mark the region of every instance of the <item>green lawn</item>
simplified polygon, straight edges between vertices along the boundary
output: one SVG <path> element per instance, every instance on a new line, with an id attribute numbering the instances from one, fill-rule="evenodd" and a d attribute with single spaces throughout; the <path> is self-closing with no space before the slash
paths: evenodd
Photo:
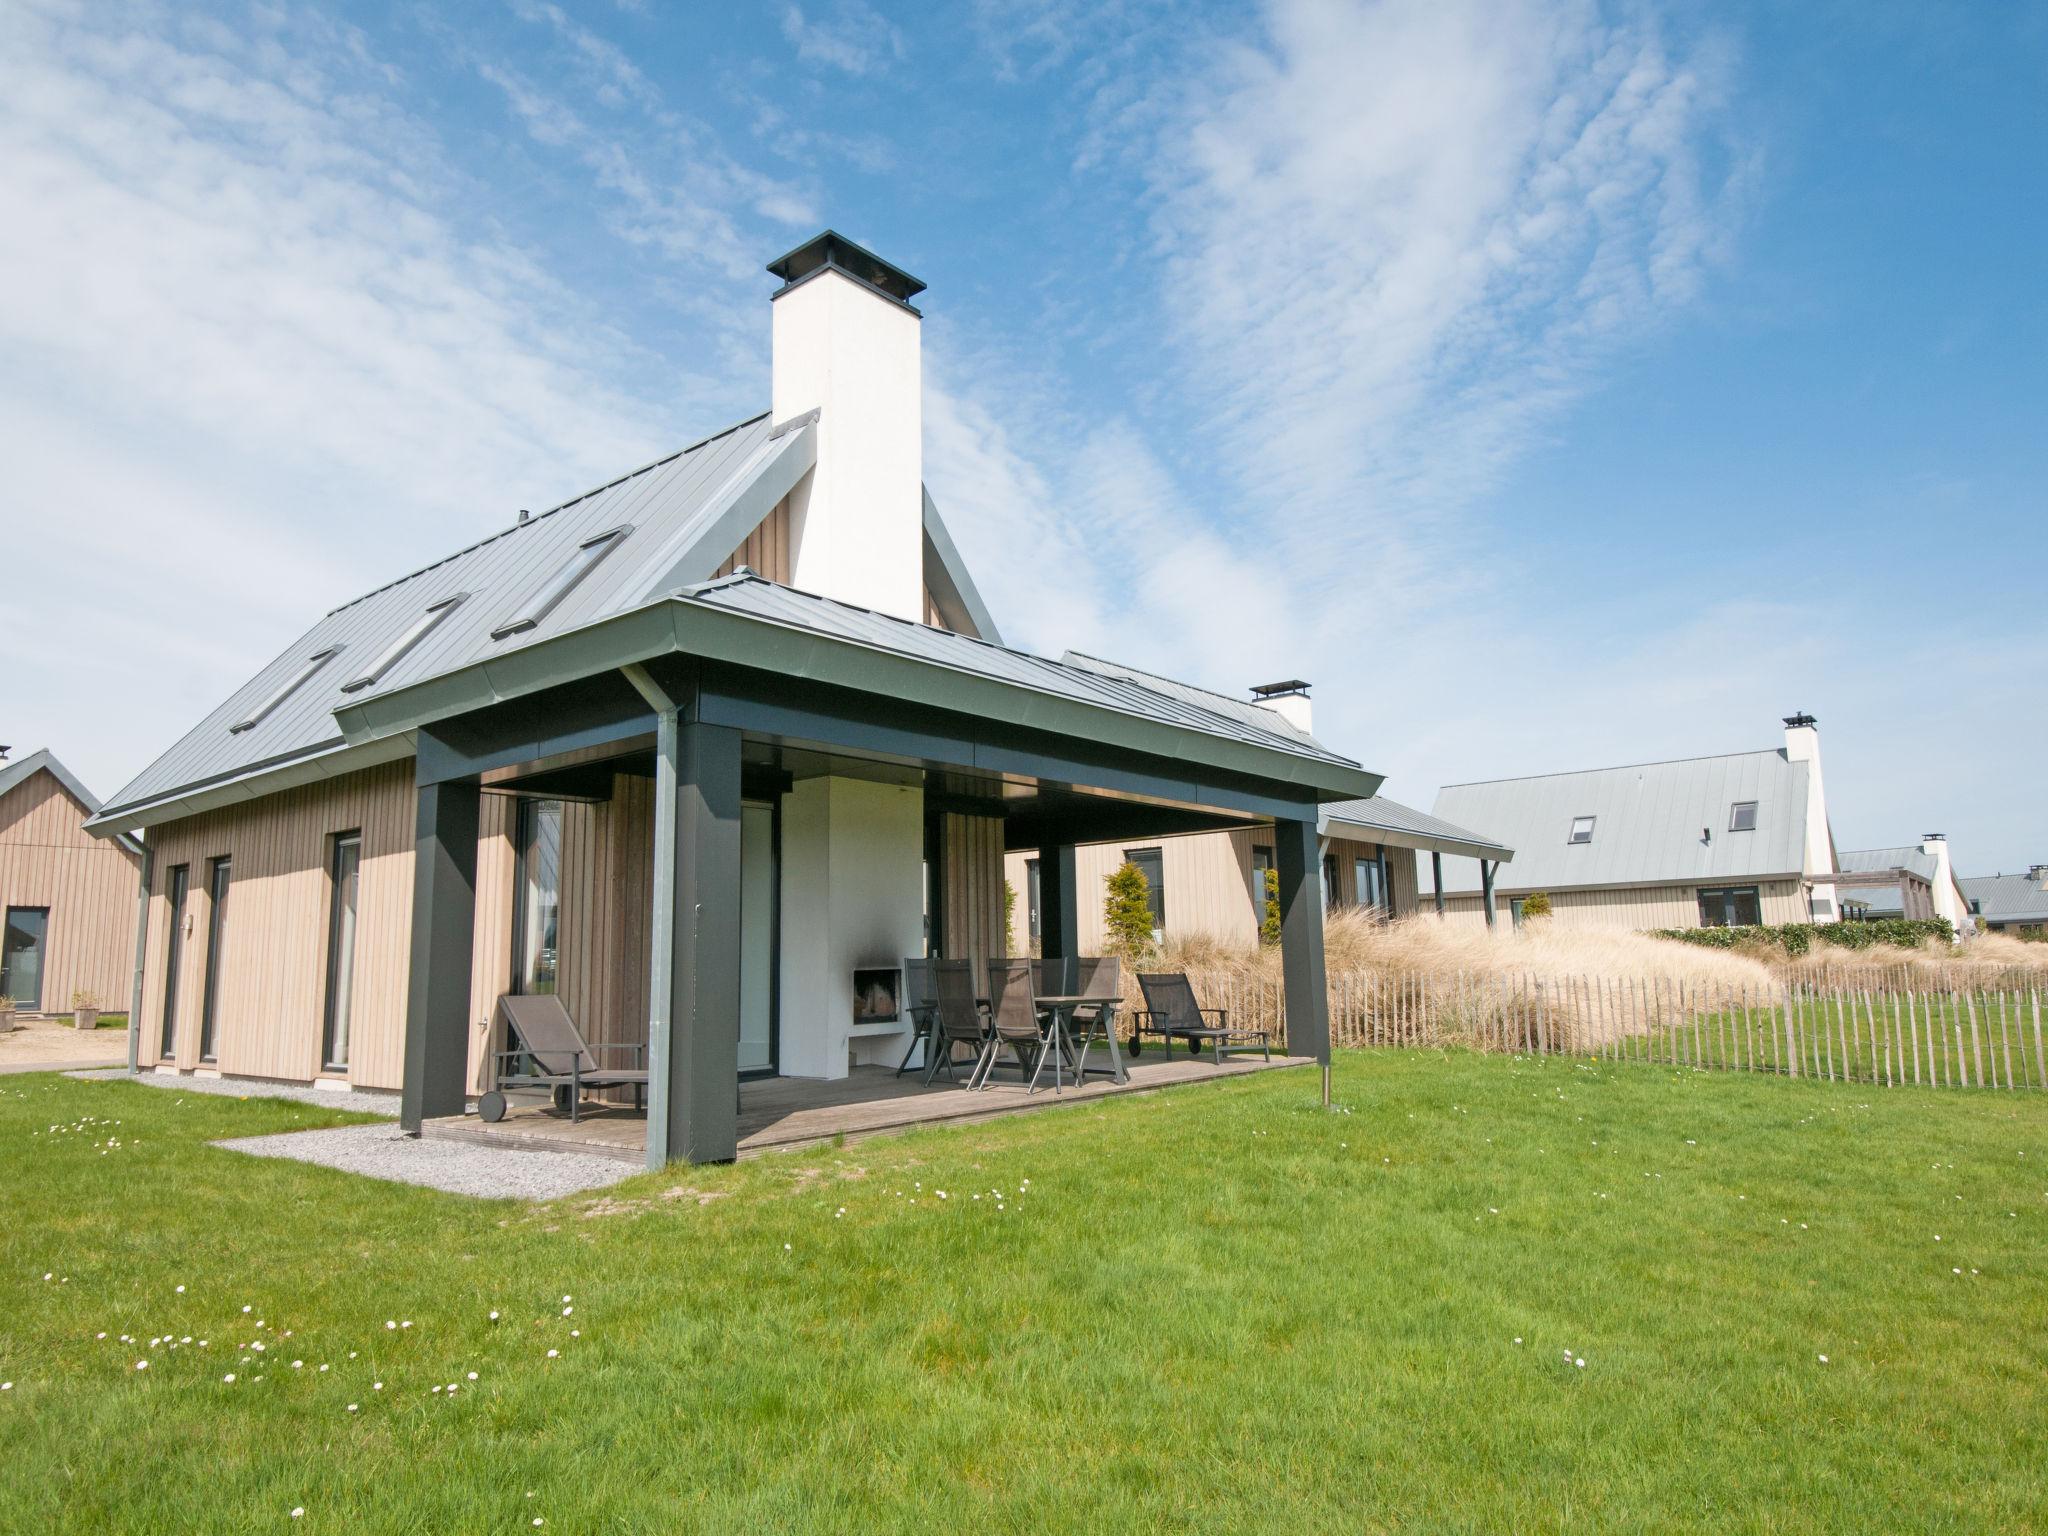
<path id="1" fill-rule="evenodd" d="M 207 1138 L 345 1121 L 327 1109 L 29 1076 L 0 1087 L 0 1457 L 8 1470 L 0 1526 L 25 1531 L 547 1531 L 1575 1530 L 2020 1530 L 2048 1526 L 2048 1095 L 1910 1093 L 1654 1068 L 1385 1051 L 1340 1060 L 1337 1116 L 1317 1111 L 1313 1075 L 1290 1071 L 964 1128 L 658 1177 L 544 1207 L 474 1202 L 211 1149 Z"/>

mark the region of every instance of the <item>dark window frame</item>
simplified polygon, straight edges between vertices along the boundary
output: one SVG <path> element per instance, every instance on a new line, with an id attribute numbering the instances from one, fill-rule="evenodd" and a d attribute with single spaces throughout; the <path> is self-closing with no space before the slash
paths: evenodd
<path id="1" fill-rule="evenodd" d="M 208 862 L 208 928 L 200 1029 L 199 1060 L 207 1064 L 218 1060 L 218 1011 L 221 969 L 221 957 L 227 902 L 232 886 L 232 856 L 217 856 Z"/>
<path id="2" fill-rule="evenodd" d="M 190 864 L 177 864 L 167 870 L 165 888 L 169 914 L 165 980 L 159 1046 L 159 1060 L 175 1062 L 176 1020 L 179 985 L 184 956 L 184 924 L 189 896 Z"/>
<path id="3" fill-rule="evenodd" d="M 1696 898 L 1701 926 L 1711 928 L 1755 925 L 1761 923 L 1761 888 L 1755 884 L 1696 888 Z M 1750 915 L 1744 916 L 1740 904 L 1746 900 Z M 1714 904 L 1710 911 L 1710 897 Z"/>
<path id="4" fill-rule="evenodd" d="M 23 904 L 7 906 L 0 910 L 0 936 L 12 929 L 15 913 L 40 913 L 41 925 L 37 946 L 36 993 L 31 1005 L 24 1007 L 21 1000 L 16 999 L 16 1007 L 27 1013 L 41 1013 L 46 983 L 46 967 L 49 947 L 50 907 Z M 12 996 L 10 978 L 0 977 L 0 981 L 7 984 L 8 990 L 0 995 Z"/>
<path id="5" fill-rule="evenodd" d="M 1163 847 L 1159 845 L 1147 845 L 1122 849 L 1122 860 L 1137 866 L 1147 877 L 1148 901 L 1153 917 L 1155 934 L 1163 936 L 1166 930 L 1164 863 Z M 1144 865 L 1148 859 L 1157 870 L 1159 879 L 1154 880 Z"/>
<path id="6" fill-rule="evenodd" d="M 1597 815 L 1579 815 L 1573 817 L 1568 830 L 1568 846 L 1588 845 L 1592 843 L 1597 823 Z M 1585 823 L 1585 836 L 1580 836 L 1578 832 L 1579 824 Z"/>
<path id="7" fill-rule="evenodd" d="M 330 834 L 327 860 L 329 900 L 325 995 L 323 1005 L 321 1060 L 323 1073 L 347 1072 L 353 1043 L 353 971 L 360 920 L 362 837 L 360 828 Z M 343 957 L 344 884 L 352 888 L 352 899 L 348 910 L 347 955 Z M 336 1008 L 344 979 L 348 984 L 345 1015 Z M 353 854 L 345 883 L 341 867 L 345 851 Z M 342 1025 L 341 1052 L 335 1051 L 337 1022 Z"/>
<path id="8" fill-rule="evenodd" d="M 1732 832 L 1751 832 L 1757 829 L 1759 802 L 1752 800 L 1732 802 L 1728 830 Z M 1748 825 L 1741 825 L 1742 813 L 1746 810 L 1749 814 Z"/>
<path id="9" fill-rule="evenodd" d="M 1040 858 L 1030 858 L 1025 861 L 1026 885 L 1027 950 L 1033 945 L 1042 943 L 1042 867 Z"/>
<path id="10" fill-rule="evenodd" d="M 539 990 L 535 978 L 528 975 L 528 925 L 533 922 L 530 873 L 534 854 L 535 824 L 550 806 L 555 824 L 555 866 L 553 872 L 553 915 L 555 944 L 535 949 L 536 963 L 541 952 L 553 955 L 547 969 L 548 993 L 560 989 L 560 951 L 562 856 L 566 802 L 548 797 L 520 797 L 514 819 L 515 869 L 511 992 L 522 995 Z"/>

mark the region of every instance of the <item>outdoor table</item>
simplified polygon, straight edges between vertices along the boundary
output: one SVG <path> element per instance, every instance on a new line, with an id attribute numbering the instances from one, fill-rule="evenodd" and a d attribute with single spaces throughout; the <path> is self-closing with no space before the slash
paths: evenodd
<path id="1" fill-rule="evenodd" d="M 1073 1014 L 1085 1005 L 1107 1009 L 1115 1007 L 1119 999 L 1096 994 L 1042 995 L 1036 997 L 1038 1008 L 1053 1015 L 1053 1027 L 1049 1034 L 1049 1043 L 1070 1057 L 1072 1039 L 1071 1022 Z M 1111 1064 L 1105 1068 L 1087 1068 L 1085 1046 L 1076 1070 L 1077 1082 L 1091 1072 L 1112 1077 L 1119 1084 L 1130 1081 L 1115 1036 L 1113 1021 L 1103 1028 Z"/>

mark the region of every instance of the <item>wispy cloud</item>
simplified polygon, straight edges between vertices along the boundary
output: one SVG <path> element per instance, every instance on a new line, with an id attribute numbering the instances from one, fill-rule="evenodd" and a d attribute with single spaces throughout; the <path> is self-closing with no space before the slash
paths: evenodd
<path id="1" fill-rule="evenodd" d="M 787 4 L 782 10 L 781 31 L 802 62 L 821 65 L 855 75 L 876 74 L 903 60 L 908 52 L 902 31 L 864 0 L 832 0 L 808 13 L 799 5 Z"/>

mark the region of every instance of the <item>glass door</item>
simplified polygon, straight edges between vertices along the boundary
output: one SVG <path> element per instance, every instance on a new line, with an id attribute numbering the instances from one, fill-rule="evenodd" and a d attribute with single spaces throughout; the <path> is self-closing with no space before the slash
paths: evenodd
<path id="1" fill-rule="evenodd" d="M 15 907 L 7 909 L 4 934 L 0 941 L 0 993 L 12 999 L 19 1010 L 25 1013 L 41 1013 L 43 964 L 47 939 L 48 909 Z"/>
<path id="2" fill-rule="evenodd" d="M 741 966 L 738 1068 L 742 1074 L 769 1074 L 777 1069 L 776 1012 L 777 882 L 777 812 L 772 804 L 747 802 L 742 807 L 741 890 Z"/>
<path id="3" fill-rule="evenodd" d="M 160 1060 L 170 1063 L 175 1057 L 176 1017 L 180 975 L 182 967 L 186 901 L 189 882 L 189 866 L 179 865 L 169 869 L 167 884 L 169 919 L 165 985 L 160 1046 Z"/>
<path id="4" fill-rule="evenodd" d="M 349 1063 L 353 973 L 358 906 L 361 841 L 358 833 L 346 833 L 333 838 L 330 855 L 330 902 L 326 1002 L 323 1032 L 323 1066 L 329 1071 L 345 1071 Z"/>

